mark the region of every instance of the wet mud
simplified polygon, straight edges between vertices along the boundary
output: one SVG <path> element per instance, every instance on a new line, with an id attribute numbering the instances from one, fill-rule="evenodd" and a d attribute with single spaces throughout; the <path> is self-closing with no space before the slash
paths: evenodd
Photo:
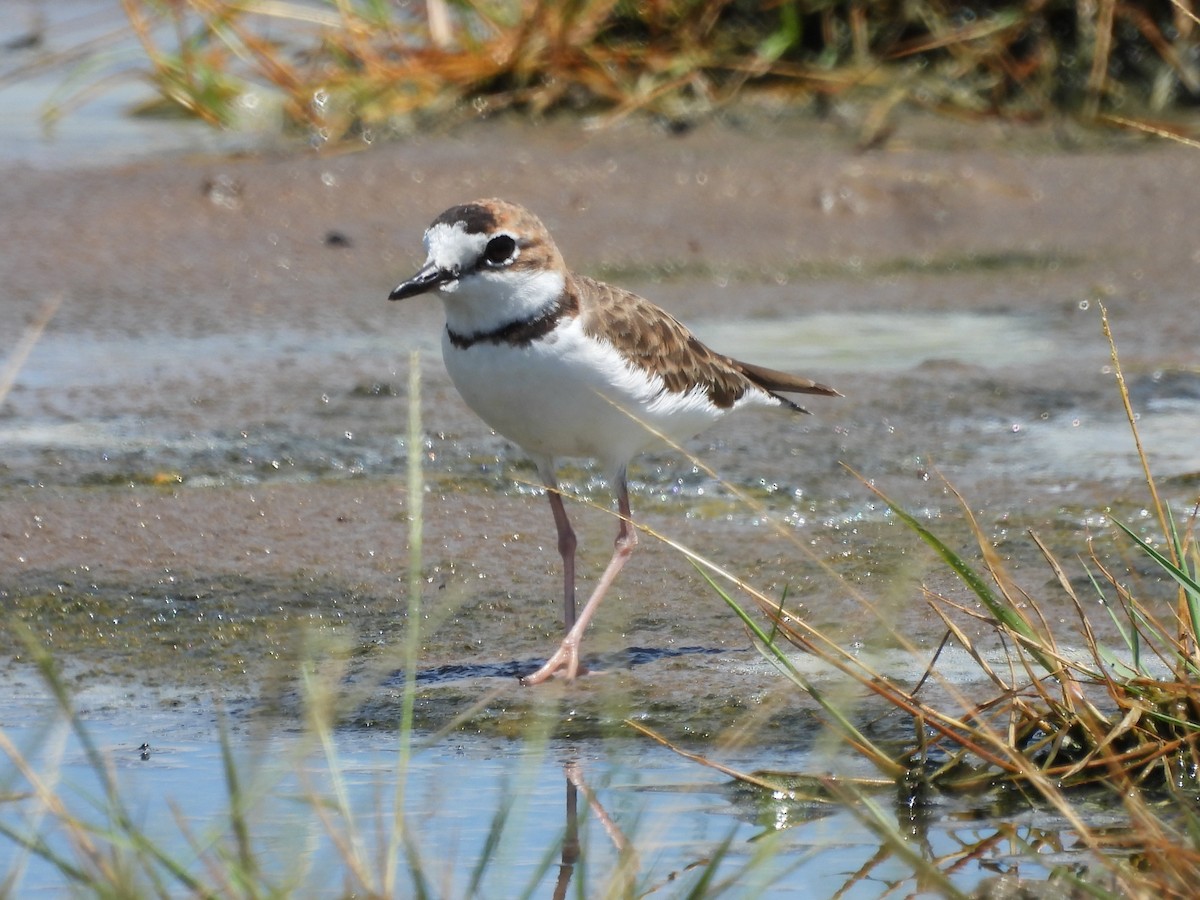
<path id="1" fill-rule="evenodd" d="M 646 535 L 583 645 L 604 670 L 571 686 L 520 689 L 515 677 L 551 652 L 559 635 L 559 564 L 548 510 L 519 451 L 485 429 L 453 392 L 437 352 L 441 313 L 437 302 L 388 303 L 387 292 L 421 262 L 420 232 L 443 207 L 479 196 L 502 196 L 533 207 L 549 225 L 572 267 L 623 283 L 670 310 L 721 351 L 834 383 L 846 397 L 811 402 L 812 417 L 751 413 L 704 434 L 688 446 L 719 478 L 679 454 L 644 457 L 633 471 L 634 511 L 642 522 L 730 569 L 847 645 L 885 651 L 904 638 L 931 654 L 942 636 L 922 589 L 966 594 L 852 473 L 874 482 L 965 552 L 974 543 L 951 482 L 1023 584 L 1065 622 L 1069 614 L 1027 530 L 1072 562 L 1093 544 L 1101 557 L 1130 561 L 1110 517 L 1150 529 L 1146 494 L 1101 329 L 1099 304 L 1108 308 L 1152 465 L 1177 510 L 1195 503 L 1200 462 L 1200 381 L 1194 288 L 1200 251 L 1191 222 L 1200 197 L 1200 156 L 1190 149 L 1108 135 L 1064 151 L 1052 132 L 948 125 L 913 118 L 888 148 L 862 155 L 831 125 L 807 119 L 729 121 L 671 137 L 644 123 L 593 133 L 572 122 L 529 126 L 501 121 L 338 155 L 304 150 L 237 157 L 186 156 L 52 172 L 13 167 L 0 182 L 0 334 L 6 354 L 49 296 L 64 298 L 0 409 L 0 649 L 20 667 L 33 640 L 71 663 L 74 678 L 263 696 L 265 705 L 295 703 L 295 674 L 307 665 L 339 674 L 346 720 L 390 724 L 399 717 L 409 559 L 406 463 L 414 449 L 424 457 L 423 617 L 417 712 L 420 725 L 515 733 L 536 711 L 554 708 L 565 733 L 588 734 L 631 716 L 678 736 L 710 737 L 738 729 L 768 739 L 804 733 L 813 710 L 758 654 L 728 608 L 680 553 Z M 564 471 L 581 540 L 582 589 L 602 570 L 616 528 L 599 475 L 581 462 Z M 408 358 L 419 350 L 424 443 L 406 446 Z M 1148 592 L 1170 593 L 1150 571 L 1133 573 Z"/>

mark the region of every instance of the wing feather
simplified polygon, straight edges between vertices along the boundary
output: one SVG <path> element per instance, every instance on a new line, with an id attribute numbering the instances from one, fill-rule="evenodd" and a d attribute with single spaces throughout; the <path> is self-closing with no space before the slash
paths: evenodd
<path id="1" fill-rule="evenodd" d="M 710 400 L 720 408 L 730 408 L 749 391 L 763 391 L 794 409 L 806 411 L 777 393 L 805 393 L 829 396 L 841 396 L 835 389 L 809 379 L 738 361 L 714 351 L 702 343 L 679 321 L 649 301 L 629 291 L 581 276 L 575 276 L 575 291 L 587 291 L 589 302 L 581 305 L 583 327 L 589 335 L 602 339 L 606 337 L 638 366 L 655 372 L 661 377 L 666 391 L 684 394 L 698 384 L 703 385 Z"/>

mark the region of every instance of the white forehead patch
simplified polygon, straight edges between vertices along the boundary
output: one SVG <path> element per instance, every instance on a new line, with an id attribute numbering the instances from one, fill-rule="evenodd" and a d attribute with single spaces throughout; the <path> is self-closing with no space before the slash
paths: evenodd
<path id="1" fill-rule="evenodd" d="M 460 224 L 451 225 L 439 223 L 430 227 L 425 233 L 425 242 L 428 253 L 427 263 L 433 263 L 442 269 L 452 269 L 467 270 L 474 267 L 486 247 L 489 236 L 481 233 L 475 234 L 467 233 Z"/>

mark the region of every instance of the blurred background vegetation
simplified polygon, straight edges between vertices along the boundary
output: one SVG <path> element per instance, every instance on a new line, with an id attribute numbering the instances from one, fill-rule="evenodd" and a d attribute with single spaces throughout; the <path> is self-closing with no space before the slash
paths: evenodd
<path id="1" fill-rule="evenodd" d="M 121 0 L 149 59 L 150 75 L 164 102 L 219 125 L 237 122 L 240 105 L 265 90 L 282 100 L 285 120 L 329 138 L 419 128 L 423 117 L 473 117 L 515 108 L 539 117 L 563 110 L 594 116 L 601 125 L 638 111 L 681 130 L 739 98 L 775 107 L 825 109 L 843 97 L 861 105 L 864 141 L 887 135 L 891 113 L 905 105 L 962 117 L 1003 117 L 1024 122 L 1064 113 L 1092 120 L 1111 115 L 1161 119 L 1153 127 L 1173 130 L 1164 120 L 1200 99 L 1200 25 L 1191 0 L 1039 0 L 961 3 L 938 0 L 571 0 L 432 0 L 400 4 L 385 0 Z"/>

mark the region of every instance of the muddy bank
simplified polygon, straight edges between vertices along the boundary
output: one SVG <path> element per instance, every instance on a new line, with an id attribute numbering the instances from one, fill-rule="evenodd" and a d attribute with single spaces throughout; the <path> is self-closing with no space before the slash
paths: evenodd
<path id="1" fill-rule="evenodd" d="M 0 329 L 6 352 L 47 295 L 66 298 L 0 411 L 0 595 L 41 641 L 79 662 L 81 675 L 242 691 L 315 657 L 354 675 L 348 715 L 384 722 L 393 711 L 407 566 L 404 426 L 408 353 L 421 350 L 426 468 L 426 724 L 440 725 L 493 686 L 499 699 L 476 714 L 485 724 L 546 701 L 516 690 L 510 671 L 547 653 L 557 636 L 558 563 L 548 514 L 517 451 L 482 427 L 449 386 L 436 348 L 442 315 L 436 303 L 388 304 L 386 293 L 421 261 L 420 231 L 442 207 L 478 196 L 504 195 L 541 213 L 572 265 L 650 295 L 724 351 L 833 382 L 846 399 L 812 404 L 814 416 L 749 415 L 701 436 L 691 447 L 724 479 L 763 505 L 752 509 L 686 459 L 652 457 L 635 470 L 635 509 L 648 523 L 792 601 L 843 640 L 888 648 L 896 643 L 836 576 L 871 595 L 918 647 L 933 647 L 941 635 L 921 599 L 921 583 L 954 590 L 936 562 L 890 522 L 842 464 L 864 474 L 970 547 L 955 501 L 936 479 L 940 470 L 972 501 L 984 527 L 1036 591 L 1051 581 L 1024 532 L 1031 527 L 1071 559 L 1097 534 L 1102 554 L 1116 553 L 1105 511 L 1139 522 L 1146 501 L 1110 371 L 1096 307 L 1109 308 L 1158 473 L 1179 509 L 1194 501 L 1200 404 L 1194 287 L 1200 249 L 1190 222 L 1200 194 L 1200 155 L 1174 145 L 1089 136 L 1068 152 L 1048 134 L 910 120 L 889 149 L 862 155 L 826 123 L 750 119 L 669 137 L 642 123 L 593 134 L 571 124 L 486 123 L 456 132 L 329 156 L 302 150 L 241 158 L 178 157 L 112 168 L 60 172 L 12 171 L 0 181 Z M 677 553 L 646 538 L 599 617 L 588 648 L 600 654 L 650 648 L 569 696 L 596 717 L 651 711 L 702 735 L 737 721 L 808 716 L 752 651 L 728 611 Z M 574 505 L 584 548 L 581 577 L 594 578 L 607 555 L 614 525 L 606 514 Z M 569 469 L 570 486 L 602 505 L 608 496 L 591 470 Z M 4 650 L 22 656 L 14 628 L 4 627 Z"/>

